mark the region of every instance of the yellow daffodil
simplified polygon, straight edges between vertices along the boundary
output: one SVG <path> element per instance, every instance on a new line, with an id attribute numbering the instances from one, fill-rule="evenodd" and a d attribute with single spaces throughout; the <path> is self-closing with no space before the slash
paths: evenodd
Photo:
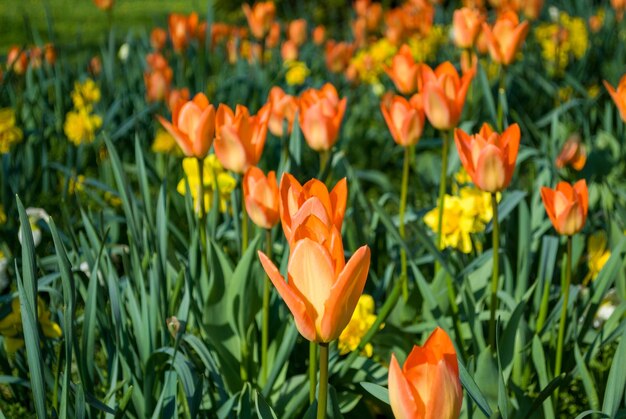
<path id="1" fill-rule="evenodd" d="M 102 120 L 100 116 L 91 113 L 91 107 L 84 107 L 79 109 L 68 112 L 66 118 L 64 125 L 64 131 L 68 139 L 77 146 L 85 142 L 90 143 L 94 141 L 95 137 L 95 132 L 102 126 Z"/>
<path id="2" fill-rule="evenodd" d="M 285 75 L 285 79 L 288 85 L 299 85 L 303 84 L 310 73 L 310 71 L 305 63 L 300 61 L 289 61 L 284 63 L 287 68 L 287 71 Z"/>
<path id="3" fill-rule="evenodd" d="M 163 154 L 176 153 L 179 149 L 176 142 L 173 136 L 166 131 L 162 129 L 158 129 L 153 143 L 151 147 L 151 150 L 156 153 L 165 153 Z"/>
<path id="4" fill-rule="evenodd" d="M 452 247 L 464 253 L 470 253 L 472 249 L 472 243 L 470 234 L 473 230 L 475 220 L 465 213 L 462 200 L 457 196 L 445 195 L 444 209 L 442 217 L 442 233 L 441 248 Z M 424 221 L 429 228 L 433 231 L 437 231 L 438 227 L 439 209 L 436 207 L 424 216 Z"/>
<path id="5" fill-rule="evenodd" d="M 543 23 L 537 26 L 534 33 L 542 51 L 542 56 L 550 72 L 557 75 L 562 75 L 571 59 L 581 59 L 585 54 L 589 45 L 588 34 L 586 24 L 584 19 L 571 16 L 564 12 L 561 12 L 557 23 Z"/>
<path id="6" fill-rule="evenodd" d="M 362 82 L 376 86 L 381 84 L 380 77 L 385 71 L 385 67 L 389 65 L 393 57 L 397 51 L 397 47 L 391 43 L 388 39 L 384 38 L 374 43 L 370 46 L 358 52 L 350 62 L 350 67 L 355 73 L 357 79 Z"/>
<path id="7" fill-rule="evenodd" d="M 214 192 L 217 186 L 220 198 L 219 207 L 221 212 L 226 212 L 228 208 L 228 203 L 230 196 L 236 185 L 236 181 L 221 165 L 219 161 L 213 153 L 204 159 L 203 166 L 204 207 L 207 212 L 211 209 L 213 200 Z M 183 167 L 189 186 L 194 203 L 194 208 L 196 213 L 200 213 L 199 191 L 200 187 L 200 182 L 198 170 L 198 160 L 192 157 L 183 159 Z M 184 196 L 186 192 L 185 180 L 184 178 L 179 181 L 177 187 L 177 191 Z"/>
<path id="8" fill-rule="evenodd" d="M 341 356 L 355 350 L 363 337 L 376 320 L 374 299 L 369 295 L 363 294 L 359 299 L 355 310 L 350 321 L 339 337 L 338 346 Z M 373 355 L 373 346 L 369 343 L 363 348 L 363 355 L 370 357 Z"/>
<path id="9" fill-rule="evenodd" d="M 2 108 L 0 111 L 0 154 L 4 154 L 8 153 L 13 145 L 21 141 L 23 137 L 23 133 L 21 129 L 16 126 L 16 122 L 15 111 L 10 108 Z"/>
<path id="10" fill-rule="evenodd" d="M 14 298 L 11 304 L 11 312 L 0 320 L 0 333 L 4 338 L 4 342 L 7 353 L 12 354 L 24 346 L 22 322 L 21 315 L 20 303 L 18 298 Z M 37 301 L 38 309 L 38 318 L 39 324 L 44 335 L 49 338 L 58 338 L 62 336 L 62 330 L 58 324 L 50 320 L 51 314 L 42 299 L 38 297 Z"/>
<path id="11" fill-rule="evenodd" d="M 416 62 L 427 62 L 436 60 L 438 50 L 447 40 L 447 33 L 444 27 L 440 25 L 434 25 L 428 33 L 422 37 L 411 37 L 408 44 L 412 54 Z"/>
<path id="12" fill-rule="evenodd" d="M 71 94 L 72 100 L 76 109 L 81 109 L 92 105 L 99 102 L 101 97 L 101 93 L 99 88 L 95 82 L 91 79 L 87 79 L 83 82 L 75 82 L 74 89 Z"/>
<path id="13" fill-rule="evenodd" d="M 590 281 L 596 278 L 610 257 L 611 253 L 609 249 L 607 249 L 607 238 L 604 231 L 599 231 L 589 236 L 587 241 L 588 263 L 588 273 L 583 282 L 585 285 Z"/>

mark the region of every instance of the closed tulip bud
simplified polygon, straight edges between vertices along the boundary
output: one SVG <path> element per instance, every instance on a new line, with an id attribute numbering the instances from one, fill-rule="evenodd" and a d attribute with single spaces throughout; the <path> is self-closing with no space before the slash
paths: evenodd
<path id="1" fill-rule="evenodd" d="M 495 133 L 486 122 L 478 134 L 470 136 L 462 130 L 455 129 L 455 141 L 460 159 L 466 171 L 470 176 L 477 187 L 486 192 L 499 192 L 509 185 L 514 171 L 520 142 L 520 130 L 517 124 L 510 125 L 502 134 Z"/>
<path id="2" fill-rule="evenodd" d="M 270 229 L 277 224 L 280 219 L 279 214 L 279 195 L 275 172 L 271 170 L 266 177 L 258 167 L 252 166 L 245 172 L 242 184 L 246 209 L 248 214 L 253 222 L 258 226 L 265 229 Z"/>
<path id="3" fill-rule="evenodd" d="M 603 81 L 606 88 L 618 109 L 622 120 L 626 123 L 626 75 L 623 75 L 618 85 L 617 89 L 615 89 L 605 80 Z"/>
<path id="4" fill-rule="evenodd" d="M 381 103 L 381 111 L 394 140 L 397 144 L 405 147 L 417 144 L 421 136 L 424 126 L 425 118 L 420 95 L 415 95 L 413 100 L 409 101 L 401 96 L 394 96 L 388 104 Z"/>
<path id="5" fill-rule="evenodd" d="M 187 47 L 189 41 L 188 36 L 188 20 L 184 15 L 172 13 L 168 18 L 169 35 L 175 52 L 180 53 L 184 51 Z"/>
<path id="6" fill-rule="evenodd" d="M 28 65 L 28 58 L 26 52 L 21 50 L 21 48 L 17 46 L 12 46 L 9 50 L 7 56 L 7 68 L 17 74 L 21 75 L 25 73 Z"/>
<path id="7" fill-rule="evenodd" d="M 421 64 L 418 75 L 418 82 L 422 96 L 425 113 L 433 127 L 440 130 L 448 130 L 457 126 L 461 116 L 469 86 L 474 75 L 474 71 L 470 70 L 461 77 L 450 62 L 445 62 L 438 66 L 434 71 L 425 64 Z"/>
<path id="8" fill-rule="evenodd" d="M 520 49 L 529 31 L 529 26 L 527 20 L 519 24 L 519 19 L 516 13 L 510 11 L 501 14 L 497 19 L 493 27 L 488 27 L 490 26 L 483 22 L 483 31 L 485 35 L 492 60 L 502 65 L 507 66 L 513 62 L 517 53 Z"/>
<path id="9" fill-rule="evenodd" d="M 556 231 L 560 234 L 570 236 L 580 231 L 583 227 L 586 221 L 588 210 L 588 191 L 586 181 L 583 179 L 575 183 L 573 186 L 566 182 L 559 182 L 554 190 L 547 187 L 542 187 L 541 192 L 542 199 L 547 213 Z"/>
<path id="10" fill-rule="evenodd" d="M 45 60 L 51 67 L 55 64 L 57 56 L 57 53 L 55 48 L 54 45 L 50 44 L 46 44 L 44 47 L 45 52 L 44 53 Z"/>
<path id="11" fill-rule="evenodd" d="M 151 46 L 154 50 L 159 51 L 164 48 L 167 40 L 167 32 L 162 28 L 154 28 L 151 32 L 150 38 L 150 42 Z"/>
<path id="12" fill-rule="evenodd" d="M 290 174 L 284 173 L 281 178 L 279 190 L 280 196 L 280 204 L 279 211 L 283 230 L 288 242 L 292 242 L 294 229 L 310 215 L 314 215 L 325 224 L 334 225 L 340 232 L 345 213 L 347 198 L 347 182 L 345 178 L 339 181 L 330 193 L 324 183 L 314 178 L 302 185 Z"/>
<path id="13" fill-rule="evenodd" d="M 111 10 L 114 4 L 114 0 L 93 0 L 94 4 L 101 10 L 106 11 Z"/>
<path id="14" fill-rule="evenodd" d="M 481 30 L 481 26 L 484 19 L 480 12 L 476 9 L 472 9 L 466 7 L 455 10 L 453 17 L 453 39 L 456 46 L 460 48 L 467 49 L 472 48 Z"/>
<path id="15" fill-rule="evenodd" d="M 245 3 L 241 6 L 246 16 L 250 30 L 255 38 L 262 39 L 267 35 L 272 25 L 275 15 L 275 6 L 273 1 L 268 1 L 255 3 L 252 8 L 247 4 Z"/>
<path id="16" fill-rule="evenodd" d="M 340 73 L 346 70 L 349 65 L 355 49 L 355 46 L 346 42 L 340 42 L 338 43 L 333 40 L 329 40 L 326 44 L 325 51 L 325 57 L 326 65 L 329 71 L 335 73 Z"/>
<path id="17" fill-rule="evenodd" d="M 282 43 L 281 50 L 281 56 L 284 61 L 296 61 L 298 57 L 298 47 L 292 40 L 287 40 Z"/>
<path id="18" fill-rule="evenodd" d="M 544 0 L 526 0 L 523 4 L 523 10 L 525 17 L 531 20 L 535 20 L 539 18 L 542 9 L 544 4 Z"/>
<path id="19" fill-rule="evenodd" d="M 215 153 L 223 167 L 236 173 L 244 173 L 247 168 L 256 165 L 260 159 L 265 145 L 270 109 L 270 104 L 264 105 L 255 116 L 251 116 L 247 108 L 238 104 L 234 113 L 227 105 L 220 104 L 216 116 L 217 132 L 215 144 Z"/>
<path id="20" fill-rule="evenodd" d="M 101 72 L 102 68 L 102 62 L 99 56 L 93 56 L 90 60 L 87 68 L 89 73 L 94 76 L 98 76 Z"/>
<path id="21" fill-rule="evenodd" d="M 392 80 L 400 93 L 407 95 L 415 92 L 417 85 L 417 78 L 419 66 L 414 60 L 410 48 L 405 43 L 394 56 L 389 67 L 385 67 L 385 71 Z"/>
<path id="22" fill-rule="evenodd" d="M 611 5 L 612 7 L 615 11 L 617 20 L 620 21 L 623 19 L 624 12 L 626 9 L 626 0 L 611 0 Z"/>
<path id="23" fill-rule="evenodd" d="M 414 346 L 402 368 L 392 353 L 388 377 L 389 399 L 394 416 L 398 419 L 455 419 L 459 417 L 463 399 L 463 394 L 459 376 L 458 362 L 456 352 L 450 339 L 444 330 L 440 328 L 436 328 L 427 340 L 423 347 Z"/>
<path id="24" fill-rule="evenodd" d="M 557 168 L 561 168 L 569 166 L 578 171 L 582 170 L 585 165 L 587 156 L 584 145 L 578 135 L 574 135 L 565 142 L 561 151 L 555 162 Z"/>
<path id="25" fill-rule="evenodd" d="M 314 44 L 319 46 L 323 44 L 326 39 L 326 29 L 323 25 L 319 25 L 314 28 L 313 33 L 312 35 Z"/>
<path id="26" fill-rule="evenodd" d="M 334 86 L 328 83 L 320 89 L 309 89 L 301 94 L 299 106 L 299 123 L 307 143 L 314 151 L 323 151 L 330 150 L 337 140 L 342 120 L 345 113 L 347 98 L 339 99 L 338 94 Z"/>
<path id="27" fill-rule="evenodd" d="M 305 42 L 307 37 L 307 23 L 305 19 L 297 19 L 290 22 L 287 29 L 288 39 L 295 43 L 298 47 L 302 46 Z"/>
<path id="28" fill-rule="evenodd" d="M 281 31 L 280 25 L 278 22 L 274 22 L 271 27 L 267 36 L 265 40 L 266 47 L 270 49 L 274 48 L 278 46 L 280 41 Z"/>
<path id="29" fill-rule="evenodd" d="M 216 114 L 214 106 L 210 104 L 208 100 L 204 94 L 200 93 L 195 96 L 193 100 L 183 103 L 181 100 L 172 112 L 172 124 L 159 115 L 157 118 L 164 127 L 174 138 L 185 155 L 189 157 L 195 157 L 199 159 L 206 157 L 214 139 L 216 123 Z"/>
<path id="30" fill-rule="evenodd" d="M 271 112 L 269 117 L 268 126 L 269 129 L 272 134 L 278 137 L 285 135 L 284 128 L 285 120 L 287 123 L 287 133 L 291 132 L 294 119 L 298 108 L 298 104 L 296 98 L 287 94 L 280 87 L 276 86 L 270 90 L 268 103 L 269 101 L 271 104 Z"/>

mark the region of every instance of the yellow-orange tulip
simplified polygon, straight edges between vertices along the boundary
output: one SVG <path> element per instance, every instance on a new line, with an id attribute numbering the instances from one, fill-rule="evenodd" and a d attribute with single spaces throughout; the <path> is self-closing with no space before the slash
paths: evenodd
<path id="1" fill-rule="evenodd" d="M 626 122 L 626 74 L 622 76 L 616 90 L 605 80 L 603 81 L 606 88 L 612 98 L 620 113 L 622 120 Z"/>
<path id="2" fill-rule="evenodd" d="M 281 56 L 282 60 L 286 62 L 291 61 L 297 61 L 299 52 L 298 47 L 292 40 L 287 40 L 282 43 L 281 48 Z"/>
<path id="3" fill-rule="evenodd" d="M 587 156 L 585 148 L 578 135 L 574 135 L 565 142 L 561 151 L 555 162 L 557 168 L 562 168 L 566 166 L 570 166 L 574 169 L 578 171 L 582 170 L 585 165 Z"/>
<path id="4" fill-rule="evenodd" d="M 288 26 L 287 31 L 288 39 L 295 43 L 297 47 L 302 46 L 305 42 L 307 38 L 307 24 L 306 20 L 301 18 L 291 21 Z"/>
<path id="5" fill-rule="evenodd" d="M 246 17 L 253 36 L 258 39 L 263 39 L 268 33 L 274 20 L 275 14 L 275 6 L 273 1 L 267 1 L 255 3 L 252 8 L 246 3 L 242 4 L 242 8 Z"/>
<path id="6" fill-rule="evenodd" d="M 385 71 L 390 78 L 391 78 L 399 92 L 406 95 L 413 93 L 417 87 L 417 78 L 419 66 L 414 60 L 410 48 L 405 43 L 394 56 L 389 67 L 385 67 Z"/>
<path id="7" fill-rule="evenodd" d="M 559 182 L 554 190 L 547 187 L 542 187 L 541 192 L 542 199 L 547 213 L 555 229 L 559 234 L 566 235 L 573 235 L 582 229 L 586 221 L 588 210 L 588 191 L 586 181 L 583 179 L 575 183 L 573 186 L 566 182 Z"/>
<path id="8" fill-rule="evenodd" d="M 12 46 L 9 50 L 7 54 L 7 68 L 11 70 L 15 73 L 20 75 L 25 73 L 28 65 L 28 58 L 26 52 L 22 50 L 19 46 Z"/>
<path id="9" fill-rule="evenodd" d="M 256 166 L 252 166 L 245 172 L 242 184 L 246 209 L 248 214 L 253 222 L 258 226 L 262 228 L 269 229 L 276 225 L 280 219 L 279 214 L 279 198 L 278 187 L 275 172 L 271 170 L 266 177 L 262 171 Z"/>
<path id="10" fill-rule="evenodd" d="M 455 129 L 455 141 L 460 159 L 466 171 L 470 176 L 475 185 L 480 189 L 487 192 L 495 192 L 500 191 L 509 185 L 514 171 L 520 142 L 520 130 L 517 124 L 510 125 L 502 134 L 495 133 L 489 125 L 485 123 L 478 134 L 470 136 L 461 129 Z"/>
<path id="11" fill-rule="evenodd" d="M 278 269 L 263 252 L 258 254 L 265 271 L 292 313 L 298 330 L 305 339 L 317 342 L 328 342 L 337 339 L 350 320 L 363 291 L 370 264 L 370 249 L 364 245 L 356 251 L 346 264 L 341 237 L 337 228 L 333 225 L 328 225 L 321 221 L 314 215 L 310 215 L 298 227 L 293 234 L 299 238 L 292 245 L 287 269 L 288 281 L 283 278 Z"/>
<path id="12" fill-rule="evenodd" d="M 338 94 L 334 86 L 327 82 L 321 89 L 309 89 L 302 93 L 299 103 L 299 123 L 306 141 L 310 148 L 316 151 L 323 151 L 330 150 L 337 140 L 342 120 L 345 113 L 347 98 L 339 99 Z"/>
<path id="13" fill-rule="evenodd" d="M 173 46 L 174 50 L 179 53 L 185 50 L 188 44 L 188 22 L 187 17 L 181 14 L 171 13 L 168 18 L 168 25 L 170 38 Z"/>
<path id="14" fill-rule="evenodd" d="M 237 105 L 234 113 L 227 105 L 220 104 L 216 116 L 216 138 L 214 146 L 216 155 L 224 168 L 237 173 L 243 173 L 248 167 L 256 165 L 259 161 L 265 145 L 270 108 L 270 104 L 264 105 L 255 116 L 251 116 L 245 106 Z"/>
<path id="15" fill-rule="evenodd" d="M 291 132 L 293 123 L 298 107 L 298 103 L 296 98 L 287 94 L 280 87 L 276 86 L 270 90 L 268 103 L 271 103 L 271 112 L 269 117 L 268 126 L 269 129 L 272 134 L 278 137 L 285 135 L 284 128 L 284 121 L 287 120 L 287 133 Z"/>
<path id="16" fill-rule="evenodd" d="M 448 130 L 457 126 L 461 116 L 469 86 L 474 75 L 474 71 L 470 70 L 461 77 L 453 65 L 449 62 L 444 62 L 433 71 L 430 67 L 424 64 L 420 65 L 418 76 L 418 82 L 422 95 L 424 111 L 429 121 L 436 129 L 443 130 Z"/>
<path id="17" fill-rule="evenodd" d="M 492 60 L 502 65 L 507 66 L 513 62 L 517 53 L 520 49 L 529 31 L 529 26 L 527 21 L 520 23 L 518 16 L 515 12 L 509 11 L 501 14 L 497 19 L 493 28 L 483 22 L 483 32 L 485 35 Z"/>
<path id="18" fill-rule="evenodd" d="M 421 98 L 418 93 L 410 101 L 401 96 L 394 96 L 387 105 L 385 102 L 381 103 L 381 111 L 394 140 L 397 144 L 405 147 L 417 144 L 421 136 L 424 127 L 425 119 Z"/>
<path id="19" fill-rule="evenodd" d="M 325 224 L 334 225 L 340 232 L 345 214 L 347 198 L 347 182 L 345 178 L 339 181 L 329 194 L 326 184 L 314 178 L 302 185 L 290 174 L 284 173 L 281 178 L 279 191 L 280 195 L 280 202 L 279 211 L 283 230 L 288 242 L 292 242 L 293 232 L 301 222 L 310 215 L 314 215 Z"/>
<path id="20" fill-rule="evenodd" d="M 396 419 L 455 419 L 459 417 L 463 399 L 462 387 L 460 382 L 457 355 L 451 340 L 443 329 L 437 327 L 427 340 L 423 347 L 414 346 L 402 368 L 392 353 L 388 378 L 389 398 L 392 410 Z"/>
<path id="21" fill-rule="evenodd" d="M 456 46 L 460 48 L 467 49 L 472 48 L 481 30 L 481 26 L 484 20 L 483 16 L 479 10 L 463 7 L 463 8 L 455 10 L 453 17 L 453 39 Z"/>
<path id="22" fill-rule="evenodd" d="M 164 127 L 174 138 L 185 155 L 189 157 L 195 157 L 201 159 L 205 158 L 214 140 L 216 123 L 216 114 L 214 106 L 210 104 L 208 100 L 204 94 L 199 93 L 192 100 L 185 103 L 179 101 L 172 112 L 172 124 L 159 115 L 157 118 Z"/>

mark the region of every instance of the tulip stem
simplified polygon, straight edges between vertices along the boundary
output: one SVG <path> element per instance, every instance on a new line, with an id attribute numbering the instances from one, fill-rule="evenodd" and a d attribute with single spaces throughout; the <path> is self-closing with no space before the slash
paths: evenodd
<path id="1" fill-rule="evenodd" d="M 506 66 L 501 66 L 500 70 L 500 74 L 498 92 L 498 102 L 497 115 L 498 121 L 497 121 L 499 133 L 504 130 L 504 105 L 506 101 L 506 79 L 505 81 L 506 73 Z"/>
<path id="2" fill-rule="evenodd" d="M 261 378 L 262 383 L 265 384 L 267 380 L 268 361 L 267 360 L 268 343 L 269 321 L 269 312 L 270 292 L 271 290 L 269 277 L 266 275 L 264 280 L 263 299 L 262 330 L 261 362 L 262 367 Z M 272 250 L 272 244 L 271 229 L 266 229 L 266 254 L 268 258 L 271 258 Z"/>
<path id="3" fill-rule="evenodd" d="M 495 316 L 498 303 L 497 295 L 499 278 L 499 243 L 500 239 L 499 234 L 498 207 L 497 197 L 495 192 L 492 192 L 491 196 L 493 216 L 492 241 L 493 265 L 492 271 L 491 292 L 490 317 L 489 322 L 489 341 L 493 354 L 496 350 L 496 320 Z"/>
<path id="4" fill-rule="evenodd" d="M 550 284 L 550 280 L 548 278 L 544 278 L 544 285 L 541 303 L 535 329 L 535 333 L 539 334 L 542 329 L 547 315 L 549 299 Z"/>
<path id="5" fill-rule="evenodd" d="M 245 204 L 245 199 L 243 190 L 243 186 L 241 189 L 241 197 L 242 217 L 241 221 L 242 225 L 241 251 L 241 257 L 245 253 L 248 247 L 248 217 Z"/>
<path id="6" fill-rule="evenodd" d="M 198 189 L 198 196 L 196 200 L 196 206 L 199 206 L 198 210 L 200 215 L 199 224 L 201 247 L 201 258 L 203 266 L 208 276 L 207 246 L 206 223 L 206 209 L 204 203 L 204 197 L 205 193 L 204 184 L 204 161 L 201 157 L 197 159 L 198 167 L 199 184 Z"/>
<path id="7" fill-rule="evenodd" d="M 557 341 L 557 347 L 554 378 L 558 377 L 561 373 L 563 345 L 564 342 L 565 328 L 569 298 L 569 294 L 571 279 L 572 249 L 572 237 L 571 235 L 567 237 L 567 252 L 564 283 L 562 285 L 563 303 L 561 311 Z M 555 391 L 555 406 L 558 402 L 558 387 Z"/>
<path id="8" fill-rule="evenodd" d="M 315 342 L 311 341 L 309 347 L 309 381 L 310 385 L 309 394 L 309 400 L 311 405 L 315 400 L 316 383 L 317 367 L 317 361 L 316 363 L 317 355 L 317 346 Z"/>
<path id="9" fill-rule="evenodd" d="M 442 234 L 443 220 L 444 206 L 445 202 L 446 184 L 449 142 L 448 139 L 448 135 L 447 131 L 442 131 L 442 139 L 443 143 L 442 148 L 442 164 L 441 168 L 439 189 L 438 208 L 438 216 L 437 239 L 437 248 L 440 249 L 442 248 L 443 239 Z M 438 270 L 438 263 L 436 263 L 436 270 Z"/>
<path id="10" fill-rule="evenodd" d="M 319 387 L 318 398 L 317 415 L 317 419 L 325 419 L 326 415 L 327 398 L 328 388 L 328 357 L 329 347 L 328 343 L 319 343 L 320 351 L 320 372 Z"/>
<path id="11" fill-rule="evenodd" d="M 413 148 L 413 146 L 404 147 L 404 159 L 402 179 L 399 213 L 399 232 L 402 239 L 404 240 L 406 236 L 404 219 L 405 219 L 406 204 L 407 198 L 410 162 Z M 407 259 L 406 251 L 404 246 L 401 246 L 400 250 L 401 262 L 401 273 L 402 291 L 405 302 L 408 300 L 408 282 Z"/>
<path id="12" fill-rule="evenodd" d="M 323 182 L 325 183 L 328 177 L 329 176 L 325 173 L 327 172 L 330 159 L 330 150 L 324 150 L 320 152 L 320 166 L 318 178 Z"/>

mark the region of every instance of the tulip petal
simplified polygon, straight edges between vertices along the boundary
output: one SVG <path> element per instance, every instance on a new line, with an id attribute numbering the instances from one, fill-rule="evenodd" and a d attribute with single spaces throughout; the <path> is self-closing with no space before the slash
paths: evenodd
<path id="1" fill-rule="evenodd" d="M 234 126 L 231 125 L 221 126 L 220 134 L 216 139 L 214 145 L 215 153 L 223 167 L 236 173 L 241 173 L 246 169 L 247 163 L 246 152 L 244 147 L 240 140 L 237 132 Z"/>
<path id="2" fill-rule="evenodd" d="M 194 156 L 191 142 L 189 140 L 188 136 L 168 121 L 159 115 L 157 115 L 157 118 L 163 127 L 172 135 L 183 152 L 184 156 Z"/>
<path id="3" fill-rule="evenodd" d="M 388 381 L 389 397 L 391 408 L 396 419 L 412 419 L 422 417 L 425 411 L 425 407 L 419 396 L 416 399 L 414 391 L 411 385 L 405 377 L 394 354 L 392 354 L 389 368 Z"/>
<path id="4" fill-rule="evenodd" d="M 472 137 L 471 137 L 461 129 L 455 129 L 454 133 L 454 137 L 459 157 L 463 166 L 472 179 L 474 178 L 475 169 L 473 161 L 471 143 L 472 145 Z"/>
<path id="5" fill-rule="evenodd" d="M 585 179 L 581 179 L 574 184 L 573 188 L 577 194 L 580 201 L 580 204 L 582 208 L 585 219 L 588 212 L 588 190 L 587 185 Z"/>
<path id="6" fill-rule="evenodd" d="M 199 158 L 204 158 L 208 153 L 214 140 L 215 128 L 215 110 L 212 105 L 208 105 L 202 113 L 199 121 L 195 135 L 195 140 L 193 144 L 194 155 Z"/>
<path id="7" fill-rule="evenodd" d="M 549 187 L 541 187 L 541 195 L 547 214 L 556 230 L 559 225 L 557 219 L 555 212 L 554 206 L 555 196 L 557 192 Z"/>
<path id="8" fill-rule="evenodd" d="M 495 192 L 499 191 L 507 186 L 506 181 L 506 172 L 504 162 L 504 157 L 501 152 L 496 146 L 490 144 L 481 150 L 478 160 L 473 179 L 474 183 L 482 190 L 488 192 Z"/>
<path id="9" fill-rule="evenodd" d="M 433 127 L 440 130 L 445 130 L 453 128 L 452 115 L 447 98 L 441 88 L 437 85 L 433 83 L 425 84 L 423 95 L 425 113 Z"/>
<path id="10" fill-rule="evenodd" d="M 331 206 L 333 213 L 330 215 L 333 219 L 333 223 L 340 232 L 345 214 L 347 199 L 348 192 L 347 185 L 347 179 L 344 177 L 338 182 L 330 193 L 330 198 Z"/>

